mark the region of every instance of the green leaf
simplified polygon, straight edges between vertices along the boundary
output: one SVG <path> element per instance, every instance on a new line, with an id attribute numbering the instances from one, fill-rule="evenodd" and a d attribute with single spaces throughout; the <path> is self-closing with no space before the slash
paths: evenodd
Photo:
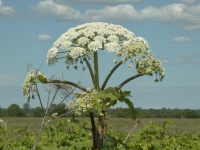
<path id="1" fill-rule="evenodd" d="M 132 119 L 136 119 L 137 115 L 137 113 L 132 102 L 127 98 L 123 98 L 122 100 L 127 104 L 131 112 L 131 115 Z"/>
<path id="2" fill-rule="evenodd" d="M 122 96 L 120 95 L 115 87 L 109 87 L 103 91 L 107 92 L 105 93 L 110 93 L 116 97 L 119 98 Z"/>
<path id="3" fill-rule="evenodd" d="M 126 103 L 129 108 L 131 112 L 131 115 L 132 119 L 136 119 L 137 115 L 137 113 L 135 109 L 133 103 L 126 97 L 131 97 L 130 93 L 132 92 L 130 91 L 123 91 L 119 90 L 119 92 L 121 96 L 119 100 L 119 101 L 124 102 Z"/>
<path id="4" fill-rule="evenodd" d="M 120 90 L 119 92 L 121 96 L 120 98 L 123 98 L 128 96 L 131 97 L 130 93 L 132 92 L 130 91 L 122 91 Z"/>
<path id="5" fill-rule="evenodd" d="M 117 101 L 121 96 L 116 90 L 115 88 L 110 87 L 101 92 L 102 94 L 102 99 L 104 100 L 104 104 L 106 108 L 106 109 L 110 107 L 110 106 L 114 106 L 117 102 Z"/>

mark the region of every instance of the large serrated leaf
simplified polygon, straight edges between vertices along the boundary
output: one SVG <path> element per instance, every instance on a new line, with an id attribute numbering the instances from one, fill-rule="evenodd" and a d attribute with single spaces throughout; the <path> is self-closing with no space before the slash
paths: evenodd
<path id="1" fill-rule="evenodd" d="M 131 97 L 130 93 L 132 92 L 130 91 L 122 91 L 120 90 L 119 92 L 121 96 L 119 100 L 119 101 L 124 102 L 127 104 L 131 112 L 131 115 L 132 119 L 136 119 L 137 115 L 137 113 L 135 109 L 133 103 L 126 97 Z"/>
<path id="2" fill-rule="evenodd" d="M 136 119 L 137 115 L 137 113 L 132 102 L 127 98 L 123 98 L 122 100 L 127 104 L 131 112 L 131 115 L 132 119 Z"/>

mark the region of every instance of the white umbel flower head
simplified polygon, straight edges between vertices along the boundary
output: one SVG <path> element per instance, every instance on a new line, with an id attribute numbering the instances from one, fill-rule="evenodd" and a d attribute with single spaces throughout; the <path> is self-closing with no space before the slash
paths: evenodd
<path id="1" fill-rule="evenodd" d="M 57 58 L 56 58 L 58 51 L 59 50 L 55 47 L 53 47 L 48 51 L 47 58 L 47 63 L 50 65 L 52 65 L 57 62 Z"/>
<path id="2" fill-rule="evenodd" d="M 119 51 L 119 44 L 118 44 L 114 42 L 110 42 L 110 43 L 105 44 L 105 49 L 109 52 L 116 53 L 116 55 Z"/>
<path id="3" fill-rule="evenodd" d="M 91 51 L 95 52 L 101 49 L 102 48 L 102 44 L 98 41 L 93 41 L 88 44 L 88 49 Z"/>
<path id="4" fill-rule="evenodd" d="M 137 42 L 142 42 L 144 45 L 148 47 L 148 42 L 142 37 L 138 37 L 133 40 Z"/>
<path id="5" fill-rule="evenodd" d="M 72 49 L 69 55 L 71 58 L 76 59 L 80 56 L 83 56 L 85 53 L 85 49 L 81 47 L 76 47 L 72 48 Z"/>
<path id="6" fill-rule="evenodd" d="M 114 35 L 110 35 L 107 39 L 108 41 L 118 43 L 119 41 L 119 40 L 118 36 Z"/>
<path id="7" fill-rule="evenodd" d="M 119 51 L 121 46 L 128 41 L 134 41 L 132 40 L 136 38 L 135 37 L 134 33 L 133 33 L 127 29 L 119 25 L 110 24 L 108 23 L 96 22 L 94 22 L 90 23 L 86 23 L 70 29 L 59 37 L 58 40 L 54 42 L 53 48 L 49 50 L 47 57 L 47 63 L 50 65 L 54 64 L 57 60 L 57 55 L 63 53 L 63 52 L 60 53 L 58 52 L 60 49 L 66 51 L 66 57 L 70 57 L 73 59 L 78 59 L 81 57 L 85 56 L 90 57 L 91 54 L 99 50 L 105 50 L 113 53 L 118 54 Z M 77 53 L 77 48 L 75 50 L 74 47 L 80 47 L 83 49 L 78 48 L 80 49 Z"/>
<path id="8" fill-rule="evenodd" d="M 99 35 L 100 36 L 96 36 L 94 39 L 95 41 L 99 41 L 101 43 L 105 43 L 106 41 L 106 40 L 103 36 Z"/>
<path id="9" fill-rule="evenodd" d="M 81 46 L 83 46 L 89 43 L 91 41 L 89 39 L 85 37 L 82 37 L 78 39 L 78 44 Z"/>
<path id="10" fill-rule="evenodd" d="M 61 46 L 61 49 L 66 50 L 68 50 L 72 44 L 72 42 L 70 41 L 64 41 Z"/>
<path id="11" fill-rule="evenodd" d="M 138 73 L 148 73 L 148 70 L 153 70 L 156 74 L 162 78 L 164 75 L 164 71 L 161 66 L 160 62 L 156 59 L 154 57 L 152 53 L 149 48 L 147 41 L 142 37 L 135 37 L 134 33 L 125 28 L 120 25 L 116 25 L 108 23 L 97 22 L 88 23 L 82 24 L 70 29 L 66 32 L 61 35 L 54 43 L 52 48 L 48 51 L 47 58 L 47 62 L 50 66 L 56 63 L 59 58 L 65 58 L 65 62 L 68 67 L 73 64 L 78 62 L 79 58 L 81 63 L 84 57 L 90 59 L 94 52 L 101 50 L 116 54 L 118 56 L 123 57 L 124 63 L 129 59 L 131 59 L 133 63 L 139 64 Z M 129 65 L 130 70 L 132 65 Z M 64 55 L 63 57 L 57 55 Z M 64 51 L 59 50 L 65 50 Z"/>

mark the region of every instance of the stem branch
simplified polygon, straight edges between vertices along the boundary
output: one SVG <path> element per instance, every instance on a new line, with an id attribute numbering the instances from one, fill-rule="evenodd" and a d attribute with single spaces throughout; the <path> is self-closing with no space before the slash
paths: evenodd
<path id="1" fill-rule="evenodd" d="M 114 67 L 107 76 L 101 88 L 101 90 L 105 90 L 104 89 L 107 83 L 111 76 L 118 67 L 122 64 L 123 64 L 123 60 L 116 65 Z"/>
<path id="2" fill-rule="evenodd" d="M 46 84 L 47 83 L 62 83 L 71 85 L 82 90 L 83 91 L 87 91 L 87 89 L 83 87 L 76 83 L 68 81 L 62 80 L 47 80 Z"/>
<path id="3" fill-rule="evenodd" d="M 137 78 L 141 76 L 143 76 L 143 74 L 138 74 L 136 75 L 135 75 L 127 79 L 121 83 L 118 87 L 118 89 L 120 89 L 126 84 L 132 80 Z"/>

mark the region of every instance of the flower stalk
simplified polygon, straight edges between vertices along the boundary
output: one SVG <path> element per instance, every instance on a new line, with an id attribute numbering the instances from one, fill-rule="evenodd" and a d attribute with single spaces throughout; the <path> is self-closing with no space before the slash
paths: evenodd
<path id="1" fill-rule="evenodd" d="M 94 52 L 94 89 L 97 91 L 101 90 L 99 88 L 99 75 L 98 62 L 98 53 L 96 52 Z"/>
<path id="2" fill-rule="evenodd" d="M 83 91 L 87 91 L 87 89 L 76 83 L 64 80 L 47 80 L 46 84 L 47 83 L 61 83 L 71 85 Z"/>

